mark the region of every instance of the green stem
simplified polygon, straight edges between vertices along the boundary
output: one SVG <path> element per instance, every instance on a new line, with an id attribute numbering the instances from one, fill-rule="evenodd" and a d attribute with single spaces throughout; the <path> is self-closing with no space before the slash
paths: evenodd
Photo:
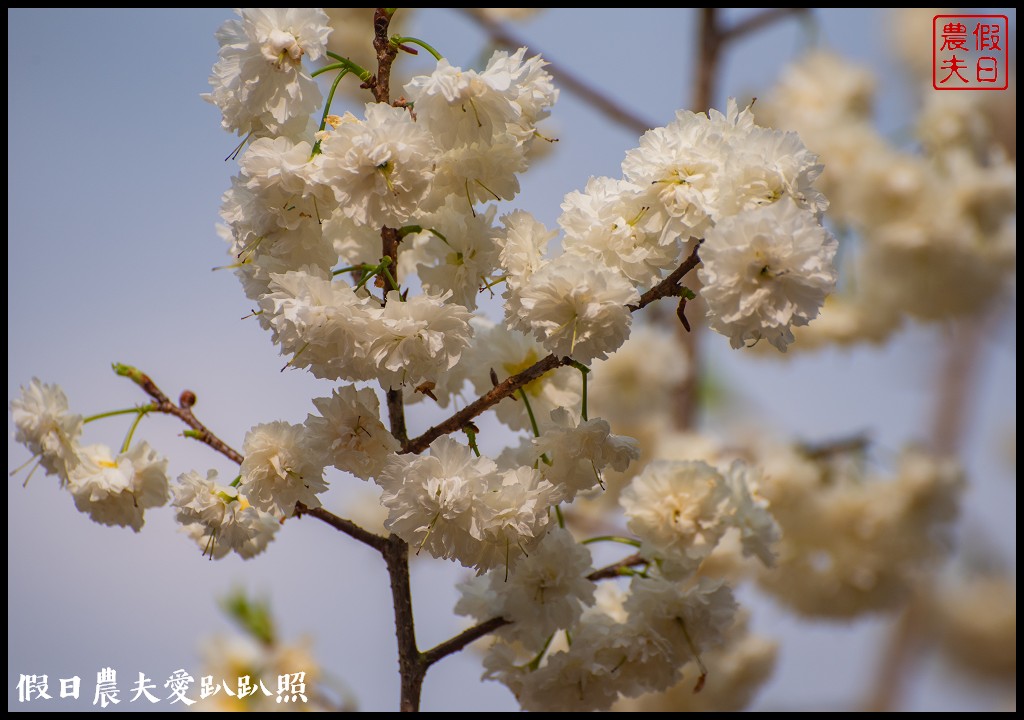
<path id="1" fill-rule="evenodd" d="M 230 484 L 231 487 L 235 487 L 236 488 L 241 484 L 242 478 L 241 474 L 239 474 Z"/>
<path id="2" fill-rule="evenodd" d="M 533 433 L 535 437 L 540 437 L 539 427 L 537 422 L 527 395 L 524 389 L 520 388 L 518 392 L 526 408 Z"/>
<path id="3" fill-rule="evenodd" d="M 565 529 L 565 520 L 563 515 L 558 505 L 554 506 L 554 507 L 558 524 L 561 529 Z"/>
<path id="4" fill-rule="evenodd" d="M 439 61 L 445 58 L 433 47 L 424 41 L 414 37 L 402 37 L 396 36 L 391 38 L 392 45 L 398 46 L 406 43 L 418 45 L 426 50 L 433 55 L 435 59 Z"/>
<path id="5" fill-rule="evenodd" d="M 373 76 L 373 74 L 350 59 L 327 50 L 326 55 L 337 62 L 338 67 L 344 67 L 355 74 L 364 82 L 368 82 Z M 328 68 L 323 68 L 311 74 L 315 76 Z"/>
<path id="6" fill-rule="evenodd" d="M 324 131 L 327 123 L 327 120 L 336 90 L 342 78 L 351 71 L 346 67 L 343 67 L 335 79 L 332 84 L 327 98 L 319 127 L 320 132 Z M 321 153 L 321 149 L 322 139 L 318 139 L 313 146 L 311 153 L 311 158 L 315 157 Z"/>
<path id="7" fill-rule="evenodd" d="M 375 266 L 367 269 L 367 273 L 360 280 L 353 290 L 354 292 L 358 292 L 366 283 L 380 272 L 382 266 Z"/>
<path id="8" fill-rule="evenodd" d="M 698 692 L 703 686 L 705 680 L 708 674 L 708 670 L 702 659 L 698 648 L 694 642 L 682 617 L 676 617 L 676 620 L 682 630 L 686 642 L 700 671 L 700 675 L 697 682 L 694 692 Z"/>
<path id="9" fill-rule="evenodd" d="M 111 417 L 133 413 L 145 413 L 156 409 L 154 405 L 145 405 L 145 406 L 129 408 L 101 413 L 87 417 L 81 421 L 85 424 L 101 419 Z"/>
<path id="10" fill-rule="evenodd" d="M 582 378 L 582 394 L 581 417 L 584 422 L 588 421 L 588 376 L 591 369 L 577 361 L 573 360 L 570 364 L 581 372 Z"/>
<path id="11" fill-rule="evenodd" d="M 365 270 L 370 268 L 373 266 L 368 266 L 364 264 L 360 264 L 358 265 L 350 266 L 342 268 L 332 271 L 332 276 L 337 276 L 343 274 L 347 272 L 351 272 L 357 270 Z"/>
<path id="12" fill-rule="evenodd" d="M 135 431 L 144 416 L 147 414 L 148 410 L 142 410 L 140 409 L 127 434 L 121 448 L 120 452 L 125 453 L 129 450 L 132 438 Z"/>
<path id="13" fill-rule="evenodd" d="M 342 63 L 335 63 L 323 67 L 316 70 L 311 73 L 311 77 L 316 77 L 322 74 L 335 70 L 343 70 L 350 73 L 351 69 L 346 64 Z"/>
<path id="14" fill-rule="evenodd" d="M 144 384 L 145 376 L 140 370 L 132 366 L 115 362 L 111 365 L 116 375 L 128 378 L 140 386 Z"/>
<path id="15" fill-rule="evenodd" d="M 397 291 L 401 294 L 400 288 L 394 277 L 392 275 L 389 269 L 389 265 L 391 264 L 391 260 L 388 256 L 382 259 L 381 267 L 381 271 L 389 282 L 393 290 Z"/>
<path id="16" fill-rule="evenodd" d="M 342 78 L 350 72 L 348 69 L 343 69 L 336 77 L 332 84 L 327 98 L 319 127 L 319 131 L 323 131 L 326 126 L 327 120 L 336 90 Z M 319 147 L 321 141 L 317 141 L 316 147 Z"/>
<path id="17" fill-rule="evenodd" d="M 540 651 L 525 667 L 532 672 L 538 669 L 543 658 L 552 643 L 554 637 L 554 633 L 548 637 Z"/>
<path id="18" fill-rule="evenodd" d="M 580 542 L 583 544 L 589 544 L 599 542 L 616 542 L 632 546 L 638 548 L 643 544 L 638 540 L 622 536 L 610 535 L 606 535 L 586 539 Z"/>
<path id="19" fill-rule="evenodd" d="M 218 497 L 226 503 L 229 504 L 238 500 L 238 496 L 232 496 L 222 491 L 216 494 L 217 498 Z"/>

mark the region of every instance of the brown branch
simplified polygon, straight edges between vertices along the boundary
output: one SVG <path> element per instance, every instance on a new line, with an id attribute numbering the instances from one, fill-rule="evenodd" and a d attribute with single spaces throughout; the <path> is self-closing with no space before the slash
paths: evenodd
<path id="1" fill-rule="evenodd" d="M 936 378 L 935 405 L 931 412 L 932 422 L 929 443 L 933 452 L 956 457 L 961 453 L 967 428 L 971 427 L 971 413 L 974 408 L 971 401 L 975 397 L 978 367 L 983 359 L 985 324 L 982 320 L 975 318 L 968 322 L 953 323 L 949 329 L 944 357 Z"/>
<path id="2" fill-rule="evenodd" d="M 717 80 L 723 41 L 717 8 L 702 8 L 699 12 L 696 42 L 696 56 L 694 64 L 694 83 L 692 91 L 691 108 L 694 112 L 708 112 L 714 100 L 714 90 Z M 684 332 L 677 328 L 678 340 L 689 362 L 689 371 L 679 384 L 671 391 L 675 398 L 673 418 L 677 428 L 684 431 L 692 430 L 697 422 L 699 406 L 699 386 L 701 374 L 700 346 L 703 326 L 698 315 L 692 326 Z M 695 278 L 690 288 L 697 294 L 700 288 L 700 278 Z"/>
<path id="3" fill-rule="evenodd" d="M 505 379 L 475 401 L 437 425 L 433 426 L 419 436 L 403 443 L 402 453 L 418 454 L 427 448 L 437 438 L 463 429 L 475 418 L 491 407 L 549 371 L 573 363 L 572 357 L 559 358 L 551 354 L 517 374 Z M 675 270 L 657 285 L 643 294 L 637 304 L 627 306 L 633 313 L 663 297 L 678 296 L 683 292 L 680 280 L 700 263 L 698 252 L 702 239 L 696 244 L 687 259 Z"/>
<path id="4" fill-rule="evenodd" d="M 704 242 L 702 238 L 696 242 L 690 254 L 682 264 L 657 285 L 653 287 L 644 293 L 637 304 L 626 306 L 633 312 L 643 308 L 659 299 L 672 296 L 679 297 L 684 293 L 681 283 L 682 278 L 700 263 L 700 258 L 698 252 L 701 245 Z"/>
<path id="5" fill-rule="evenodd" d="M 386 392 L 386 396 L 390 427 L 392 435 L 404 446 L 408 441 L 407 431 L 404 413 L 404 398 L 401 390 L 388 388 Z M 397 229 L 387 227 L 383 227 L 381 231 L 383 257 L 388 258 L 390 262 L 389 269 L 394 273 L 398 262 L 397 258 L 401 235 Z M 384 300 L 386 304 L 387 294 L 392 288 L 387 286 L 387 282 L 385 279 Z"/>
<path id="6" fill-rule="evenodd" d="M 566 70 L 561 66 L 549 60 L 547 70 L 560 85 L 613 121 L 634 132 L 642 134 L 655 125 L 624 107 L 607 96 L 598 89 Z M 478 8 L 457 8 L 460 12 L 485 30 L 495 44 L 514 50 L 523 47 L 529 46 L 532 52 L 546 58 L 550 57 L 531 44 L 511 33 L 499 23 L 485 16 Z"/>
<path id="7" fill-rule="evenodd" d="M 810 8 L 777 8 L 767 9 L 735 24 L 731 27 L 720 31 L 720 37 L 723 42 L 730 42 L 743 36 L 757 31 L 786 18 L 810 12 Z"/>
<path id="8" fill-rule="evenodd" d="M 384 553 L 389 539 L 366 530 L 349 520 L 336 515 L 323 508 L 308 508 L 299 502 L 295 508 L 295 517 L 299 518 L 305 515 L 317 518 L 334 528 L 373 548 L 379 552 Z"/>
<path id="9" fill-rule="evenodd" d="M 976 410 L 976 386 L 979 376 L 979 365 L 983 362 L 985 324 L 980 318 L 953 324 L 945 343 L 945 352 L 936 376 L 935 403 L 930 412 L 932 422 L 929 443 L 932 452 L 956 458 L 961 455 L 967 428 L 971 427 L 971 413 Z M 920 588 L 897 621 L 891 626 L 877 666 L 878 671 L 868 692 L 865 707 L 867 711 L 898 711 L 915 664 L 921 660 L 921 646 L 928 634 L 927 612 L 919 598 L 928 596 L 928 587 Z"/>
<path id="10" fill-rule="evenodd" d="M 475 401 L 437 425 L 433 426 L 419 436 L 408 441 L 402 448 L 403 453 L 419 453 L 426 449 L 437 438 L 460 430 L 468 425 L 473 419 L 529 383 L 540 377 L 549 371 L 571 363 L 572 359 L 568 357 L 559 358 L 552 354 L 547 356 L 528 368 L 504 380 Z"/>
<path id="11" fill-rule="evenodd" d="M 400 708 L 401 712 L 414 712 L 419 710 L 421 690 L 427 667 L 417 647 L 416 642 L 410 583 L 408 556 L 408 544 L 396 535 L 392 534 L 387 540 L 383 553 L 390 579 L 392 593 L 398 649 L 401 687 Z"/>
<path id="12" fill-rule="evenodd" d="M 377 102 L 390 103 L 390 81 L 391 67 L 399 50 L 391 44 L 388 34 L 389 25 L 392 17 L 385 8 L 376 8 L 373 19 L 374 29 L 374 37 L 373 46 L 377 53 L 378 71 L 374 82 L 370 83 L 370 88 L 373 92 Z"/>
<path id="13" fill-rule="evenodd" d="M 406 427 L 404 415 L 404 402 L 401 390 L 388 389 L 386 393 L 386 398 L 389 417 L 389 422 L 392 434 L 403 446 L 409 442 Z"/>
<path id="14" fill-rule="evenodd" d="M 797 447 L 802 454 L 811 460 L 825 459 L 839 455 L 865 452 L 869 447 L 871 443 L 870 435 L 865 431 L 857 434 L 849 436 L 818 443 L 800 443 Z"/>
<path id="15" fill-rule="evenodd" d="M 400 711 L 414 712 L 419 710 L 422 685 L 427 668 L 417 647 L 411 593 L 407 542 L 392 533 L 380 546 L 373 545 L 382 552 L 390 579 L 394 612 L 400 675 Z M 398 51 L 391 43 L 387 34 L 392 15 L 384 8 L 376 8 L 374 16 L 374 47 L 377 52 L 378 71 L 372 87 L 376 101 L 386 103 L 390 102 L 390 81 L 391 67 Z M 389 388 L 386 393 L 391 433 L 403 446 L 408 442 L 402 391 Z M 397 229 L 385 227 L 381 231 L 383 257 L 390 259 L 390 268 L 394 271 L 397 267 L 398 247 L 401 239 Z M 385 282 L 385 300 L 390 289 Z"/>
<path id="16" fill-rule="evenodd" d="M 152 411 L 174 416 L 178 418 L 193 430 L 187 435 L 206 444 L 231 460 L 239 464 L 243 462 L 244 456 L 232 448 L 196 419 L 191 410 L 196 401 L 196 396 L 192 391 L 186 390 L 182 392 L 178 404 L 173 403 L 148 375 L 133 367 L 115 363 L 114 368 L 116 374 L 129 378 L 134 382 L 155 401 Z"/>
<path id="17" fill-rule="evenodd" d="M 701 8 L 697 42 L 696 71 L 691 110 L 696 113 L 707 112 L 713 101 L 713 90 L 716 83 L 719 63 L 719 55 L 722 44 L 722 34 L 718 24 L 717 8 Z"/>
<path id="18" fill-rule="evenodd" d="M 429 666 L 450 655 L 460 651 L 473 642 L 489 634 L 502 627 L 510 624 L 512 622 L 501 617 L 495 617 L 476 625 L 424 652 L 422 656 L 425 663 Z"/>
<path id="19" fill-rule="evenodd" d="M 691 107 L 694 112 L 708 112 L 715 100 L 715 90 L 721 63 L 721 57 L 728 44 L 784 18 L 802 12 L 803 8 L 783 8 L 766 10 L 735 24 L 731 27 L 723 26 L 718 8 L 702 8 L 700 12 L 695 45 L 696 51 Z M 680 335 L 680 341 L 689 360 L 690 371 L 673 392 L 676 398 L 674 417 L 676 425 L 681 430 L 691 430 L 696 423 L 699 406 L 699 383 L 701 375 L 700 343 L 702 334 L 700 322 L 695 322 L 693 328 Z M 698 278 L 690 289 L 699 294 L 700 283 Z M 681 302 L 680 313 L 685 304 Z M 684 322 L 684 328 L 690 322 Z"/>
<path id="20" fill-rule="evenodd" d="M 588 575 L 587 579 L 595 582 L 600 580 L 613 578 L 621 576 L 623 569 L 647 563 L 649 561 L 638 553 L 629 556 L 617 562 L 596 570 Z"/>

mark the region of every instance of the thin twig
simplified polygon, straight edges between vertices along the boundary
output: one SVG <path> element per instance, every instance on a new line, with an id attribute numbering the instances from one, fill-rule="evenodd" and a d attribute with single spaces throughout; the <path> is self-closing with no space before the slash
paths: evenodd
<path id="1" fill-rule="evenodd" d="M 427 667 L 450 655 L 460 651 L 473 642 L 513 622 L 500 617 L 495 617 L 471 627 L 448 640 L 422 653 L 421 657 Z M 634 554 L 612 564 L 594 571 L 588 575 L 587 579 L 595 582 L 620 576 L 622 569 L 642 564 L 649 562 L 638 554 Z"/>
<path id="2" fill-rule="evenodd" d="M 621 105 L 593 86 L 568 71 L 562 66 L 550 60 L 548 54 L 541 51 L 534 45 L 511 33 L 499 23 L 485 16 L 478 8 L 458 8 L 460 12 L 485 30 L 495 44 L 514 50 L 523 47 L 530 47 L 532 53 L 539 54 L 550 63 L 545 67 L 557 83 L 603 114 L 614 122 L 640 135 L 655 126 L 652 122 L 637 115 L 629 109 Z"/>
<path id="3" fill-rule="evenodd" d="M 499 383 L 475 401 L 437 425 L 433 426 L 422 434 L 408 441 L 402 449 L 403 453 L 419 453 L 426 449 L 436 438 L 461 430 L 475 418 L 491 407 L 549 371 L 571 363 L 571 358 L 565 357 L 559 358 L 552 354 L 547 356 L 528 368 Z"/>
<path id="4" fill-rule="evenodd" d="M 240 465 L 244 459 L 243 455 L 226 444 L 195 418 L 190 409 L 197 400 L 194 392 L 186 390 L 181 393 L 179 405 L 174 404 L 149 376 L 133 367 L 115 364 L 115 370 L 118 374 L 130 378 L 146 392 L 155 402 L 151 411 L 172 415 L 180 419 L 196 431 L 188 436 L 201 441 Z M 295 506 L 295 517 L 309 515 L 325 522 L 338 530 L 383 553 L 389 540 L 364 529 L 349 520 L 337 516 L 323 508 L 308 508 L 300 503 Z"/>
<path id="5" fill-rule="evenodd" d="M 403 446 L 408 442 L 408 438 L 404 413 L 404 398 L 401 390 L 388 388 L 386 392 L 387 405 L 389 416 L 390 427 L 392 434 Z M 390 267 L 397 267 L 399 245 L 401 241 L 401 235 L 397 229 L 387 227 L 383 227 L 381 233 L 383 257 L 390 259 Z M 388 288 L 384 288 L 385 302 L 386 303 Z"/>
<path id="6" fill-rule="evenodd" d="M 974 407 L 971 401 L 976 397 L 976 383 L 979 375 L 978 370 L 986 347 L 984 335 L 988 329 L 984 321 L 974 319 L 969 322 L 964 321 L 953 324 L 947 331 L 944 356 L 936 378 L 935 405 L 931 412 L 932 424 L 930 435 L 930 444 L 933 451 L 945 455 L 955 456 L 960 454 L 965 439 L 966 429 L 972 427 L 971 416 Z"/>
<path id="7" fill-rule="evenodd" d="M 334 528 L 373 548 L 383 554 L 389 539 L 368 531 L 349 520 L 336 515 L 323 508 L 307 508 L 299 502 L 295 508 L 295 517 L 298 518 L 306 515 L 317 518 Z"/>
<path id="8" fill-rule="evenodd" d="M 856 434 L 818 443 L 800 443 L 797 447 L 802 454 L 811 460 L 825 459 L 840 455 L 865 452 L 871 444 L 870 435 L 866 432 L 861 432 Z"/>
<path id="9" fill-rule="evenodd" d="M 720 37 L 723 42 L 733 41 L 743 36 L 757 31 L 785 18 L 810 12 L 810 8 L 771 8 L 749 17 L 735 24 L 731 27 L 720 31 Z"/>
<path id="10" fill-rule="evenodd" d="M 423 657 L 425 663 L 429 666 L 449 655 L 460 651 L 473 642 L 512 622 L 500 617 L 496 617 L 478 624 L 424 652 Z"/>
<path id="11" fill-rule="evenodd" d="M 695 81 L 691 109 L 694 113 L 707 112 L 713 101 L 713 90 L 716 83 L 719 61 L 719 55 L 722 44 L 722 34 L 718 24 L 718 8 L 701 8 L 696 47 L 698 51 L 695 66 Z"/>
<path id="12" fill-rule="evenodd" d="M 173 403 L 148 375 L 131 366 L 115 364 L 114 369 L 117 374 L 129 378 L 134 382 L 155 401 L 152 411 L 175 416 L 194 430 L 187 435 L 206 444 L 234 462 L 241 464 L 244 459 L 243 455 L 229 446 L 193 416 L 191 408 L 196 403 L 196 395 L 192 391 L 186 390 L 182 392 L 178 404 Z"/>
<path id="13" fill-rule="evenodd" d="M 718 8 L 702 8 L 700 12 L 695 45 L 697 50 L 694 66 L 694 82 L 690 107 L 693 112 L 708 112 L 715 100 L 715 92 L 722 53 L 729 44 L 782 19 L 804 12 L 807 8 L 781 8 L 765 10 L 729 27 L 723 26 Z M 674 419 L 677 427 L 682 430 L 690 430 L 696 424 L 699 405 L 699 382 L 702 373 L 700 351 L 702 323 L 698 320 L 680 336 L 680 341 L 689 360 L 690 370 L 672 393 L 676 396 Z M 700 281 L 695 279 L 692 290 L 699 295 Z"/>
<path id="14" fill-rule="evenodd" d="M 637 304 L 626 306 L 633 312 L 643 308 L 661 298 L 674 296 L 678 297 L 684 292 L 681 283 L 682 278 L 700 263 L 700 258 L 698 252 L 703 240 L 699 240 L 695 244 L 690 254 L 681 265 L 657 285 L 653 287 L 643 294 Z"/>
<path id="15" fill-rule="evenodd" d="M 623 569 L 628 568 L 650 562 L 638 553 L 629 556 L 617 562 L 596 570 L 588 575 L 587 579 L 594 582 L 605 579 L 609 579 L 621 576 Z"/>

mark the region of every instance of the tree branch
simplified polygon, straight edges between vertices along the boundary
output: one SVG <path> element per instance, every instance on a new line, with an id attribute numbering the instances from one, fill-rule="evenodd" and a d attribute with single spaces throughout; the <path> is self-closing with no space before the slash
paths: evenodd
<path id="1" fill-rule="evenodd" d="M 349 520 L 336 515 L 323 508 L 308 508 L 299 502 L 295 508 L 295 517 L 298 518 L 307 515 L 318 519 L 374 549 L 383 554 L 389 539 L 366 530 Z"/>
<path id="2" fill-rule="evenodd" d="M 494 386 L 491 390 L 480 397 L 475 401 L 437 425 L 433 426 L 419 436 L 408 441 L 403 447 L 402 453 L 419 453 L 426 449 L 437 438 L 460 430 L 476 417 L 505 398 L 549 371 L 571 363 L 571 358 L 566 357 L 558 358 L 553 354 L 547 356 L 525 370 L 510 377 Z"/>
<path id="3" fill-rule="evenodd" d="M 642 134 L 655 125 L 616 102 L 588 83 L 577 77 L 556 63 L 550 61 L 546 69 L 560 85 L 614 122 L 638 134 Z M 532 52 L 548 59 L 548 55 L 524 40 L 508 32 L 502 25 L 487 17 L 477 8 L 457 8 L 461 13 L 485 30 L 495 44 L 514 50 L 523 47 L 529 46 Z"/>
<path id="4" fill-rule="evenodd" d="M 448 640 L 422 653 L 421 657 L 426 669 L 443 658 L 460 651 L 473 642 L 513 622 L 501 617 L 495 617 L 471 627 Z M 622 575 L 622 569 L 649 562 L 639 554 L 634 554 L 612 564 L 594 571 L 588 575 L 587 579 L 595 582 L 600 580 L 613 578 Z"/>
<path id="5" fill-rule="evenodd" d="M 713 91 L 717 77 L 719 53 L 722 45 L 722 35 L 718 25 L 718 8 L 701 8 L 697 42 L 697 57 L 694 89 L 691 110 L 696 113 L 707 112 L 713 101 Z"/>
<path id="6" fill-rule="evenodd" d="M 206 444 L 229 459 L 239 464 L 245 459 L 242 454 L 232 448 L 196 419 L 191 410 L 196 401 L 196 395 L 192 391 L 186 390 L 181 393 L 178 404 L 173 403 L 148 375 L 131 366 L 115 363 L 114 370 L 116 374 L 130 379 L 134 382 L 155 401 L 152 411 L 175 416 L 194 430 L 187 435 Z"/>
<path id="7" fill-rule="evenodd" d="M 720 37 L 723 42 L 730 42 L 743 36 L 757 31 L 785 18 L 810 12 L 810 8 L 777 8 L 767 9 L 735 24 L 731 27 L 720 31 Z"/>
<path id="8" fill-rule="evenodd" d="M 588 579 L 594 582 L 605 579 L 609 579 L 621 576 L 623 569 L 647 563 L 650 562 L 638 553 L 629 556 L 617 562 L 594 571 L 587 576 Z"/>
<path id="9" fill-rule="evenodd" d="M 390 42 L 388 31 L 392 15 L 386 8 L 376 8 L 373 19 L 374 29 L 374 37 L 373 46 L 377 53 L 378 67 L 378 72 L 373 82 L 369 84 L 377 102 L 390 103 L 390 80 L 391 68 L 398 51 Z"/>
<path id="10" fill-rule="evenodd" d="M 476 625 L 424 652 L 423 657 L 424 661 L 428 666 L 433 664 L 447 656 L 460 651 L 473 642 L 487 635 L 504 626 L 511 624 L 512 622 L 501 617 L 495 617 Z"/>
<path id="11" fill-rule="evenodd" d="M 389 388 L 386 391 L 386 396 L 390 427 L 392 435 L 404 446 L 408 441 L 408 437 L 404 413 L 404 400 L 402 390 Z M 401 241 L 401 237 L 397 229 L 387 227 L 383 227 L 381 231 L 383 257 L 390 259 L 390 268 L 397 268 L 398 247 Z M 385 303 L 387 298 L 387 294 L 392 288 L 385 286 L 384 291 Z"/>
<path id="12" fill-rule="evenodd" d="M 572 357 L 559 358 L 552 354 L 547 356 L 528 368 L 498 383 L 489 391 L 444 421 L 430 428 L 422 434 L 404 443 L 401 452 L 417 454 L 428 448 L 431 442 L 440 437 L 460 430 L 483 412 L 549 371 L 572 363 Z M 675 270 L 657 285 L 643 294 L 637 304 L 627 306 L 633 313 L 663 297 L 682 295 L 681 279 L 701 262 L 698 253 L 702 239 L 695 244 L 688 258 Z"/>
<path id="13" fill-rule="evenodd" d="M 422 685 L 427 668 L 417 647 L 411 593 L 407 542 L 392 533 L 386 540 L 374 536 L 373 546 L 382 552 L 390 579 L 394 612 L 400 674 L 400 711 L 414 712 L 419 710 Z M 390 81 L 391 67 L 398 51 L 391 43 L 388 34 L 393 9 L 377 8 L 374 14 L 374 47 L 377 52 L 378 70 L 372 89 L 376 100 L 383 103 L 390 103 Z M 388 388 L 386 392 L 391 433 L 403 446 L 408 442 L 402 390 Z M 383 256 L 391 260 L 390 268 L 397 268 L 398 248 L 401 238 L 396 229 L 384 227 L 381 232 Z M 385 285 L 385 302 L 390 289 Z"/>
<path id="14" fill-rule="evenodd" d="M 386 541 L 383 553 L 390 579 L 393 602 L 401 681 L 400 711 L 405 712 L 414 712 L 419 710 L 421 690 L 427 667 L 417 647 L 412 606 L 408 558 L 408 544 L 396 535 L 392 534 Z"/>
<path id="15" fill-rule="evenodd" d="M 683 291 L 681 284 L 681 279 L 701 262 L 698 252 L 700 247 L 705 240 L 701 239 L 696 242 L 690 254 L 680 266 L 659 283 L 644 293 L 637 304 L 626 306 L 633 312 L 639 310 L 661 298 L 673 296 L 677 297 L 681 295 Z"/>

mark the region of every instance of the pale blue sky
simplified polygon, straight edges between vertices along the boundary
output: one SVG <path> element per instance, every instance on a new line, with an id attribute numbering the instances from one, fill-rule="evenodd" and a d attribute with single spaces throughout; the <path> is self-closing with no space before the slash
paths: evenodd
<path id="1" fill-rule="evenodd" d="M 109 372 L 111 360 L 137 364 L 174 396 L 187 386 L 198 394 L 197 416 L 237 448 L 251 424 L 281 419 L 299 423 L 311 408 L 308 398 L 329 394 L 330 386 L 300 372 L 279 373 L 282 361 L 256 322 L 238 320 L 250 310 L 233 275 L 209 271 L 228 260 L 214 228 L 219 201 L 235 165 L 223 161 L 235 143 L 220 127 L 216 110 L 199 99 L 217 51 L 213 33 L 230 10 L 9 10 L 8 19 L 8 399 L 34 376 L 63 385 L 75 410 L 86 415 L 142 402 L 138 389 Z M 215 601 L 236 585 L 271 597 L 284 638 L 312 634 L 322 665 L 353 687 L 364 710 L 394 708 L 397 680 L 387 580 L 378 556 L 312 520 L 290 522 L 267 553 L 253 561 L 206 562 L 190 540 L 177 534 L 170 511 L 149 512 L 141 534 L 94 524 L 74 509 L 70 496 L 40 473 L 22 490 L 22 475 L 9 483 L 8 697 L 11 708 L 89 710 L 95 672 L 104 665 L 119 668 L 123 694 L 140 670 L 159 682 L 180 666 L 198 675 L 197 645 L 204 634 L 230 630 Z M 889 449 L 925 433 L 942 331 L 910 331 L 887 349 L 828 352 L 783 363 L 744 356 L 716 335 L 705 343 L 721 376 L 767 424 L 813 441 L 868 429 Z M 694 11 L 551 10 L 516 30 L 553 58 L 658 124 L 665 123 L 690 94 Z M 854 700 L 872 675 L 885 623 L 871 620 L 850 628 L 796 623 L 767 603 L 757 605 L 755 627 L 786 639 L 778 675 L 761 696 L 758 707 L 837 707 Z M 1015 484 L 993 452 L 1015 423 L 1015 331 L 990 337 L 967 460 L 986 492 L 972 494 L 965 509 L 969 523 L 990 529 L 1007 560 L 1015 566 Z M 552 122 L 560 138 L 554 157 L 524 177 L 524 191 L 515 203 L 552 224 L 564 193 L 582 187 L 590 175 L 616 174 L 624 152 L 638 140 L 563 92 Z M 879 116 L 888 130 L 903 127 L 910 97 L 885 51 L 884 16 L 873 10 L 831 10 L 819 14 L 822 39 L 880 72 Z M 741 44 L 726 57 L 718 99 L 762 92 L 806 41 L 798 23 L 789 21 Z M 512 709 L 515 703 L 502 685 L 478 682 L 479 659 L 466 652 L 432 669 L 424 689 L 425 709 Z M 428 647 L 462 627 L 451 612 L 459 571 L 447 563 L 423 562 L 414 567 L 413 584 L 421 646 Z M 451 10 L 419 11 L 414 31 L 458 63 L 471 63 L 484 43 L 479 31 Z M 231 478 L 230 464 L 180 435 L 181 426 L 168 417 L 146 419 L 139 433 L 171 458 L 171 473 L 214 467 Z M 17 706 L 18 673 L 83 677 L 82 700 Z M 931 665 L 911 686 L 913 708 L 971 707 L 978 698 Z M 87 441 L 118 444 L 127 426 L 116 420 L 89 426 Z M 25 462 L 26 452 L 9 441 L 9 469 Z M 344 497 L 337 489 L 324 500 L 344 515 Z"/>

